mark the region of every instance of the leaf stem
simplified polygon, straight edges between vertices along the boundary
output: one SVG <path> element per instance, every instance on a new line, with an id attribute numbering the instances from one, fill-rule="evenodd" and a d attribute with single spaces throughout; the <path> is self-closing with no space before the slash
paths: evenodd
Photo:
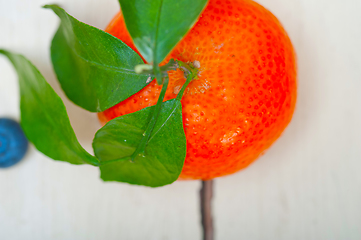
<path id="1" fill-rule="evenodd" d="M 188 74 L 186 81 L 182 87 L 176 98 L 177 100 L 181 100 L 182 97 L 185 90 L 188 85 L 193 79 L 193 78 L 192 74 Z"/>
<path id="2" fill-rule="evenodd" d="M 184 61 L 176 60 L 177 63 L 179 67 L 180 68 L 184 71 L 188 73 L 188 74 L 193 72 L 191 71 L 193 70 L 188 64 L 183 62 Z"/>
<path id="3" fill-rule="evenodd" d="M 161 106 L 168 86 L 169 78 L 168 76 L 163 79 L 163 84 L 161 92 L 152 114 L 151 118 L 148 125 L 138 146 L 134 153 L 133 153 L 131 157 L 131 161 L 134 162 L 134 160 L 138 155 L 142 155 L 144 152 L 146 145 L 154 127 L 161 109 Z M 161 75 L 159 71 L 159 75 Z"/>
<path id="4" fill-rule="evenodd" d="M 169 78 L 168 73 L 165 72 L 166 76 L 163 78 L 164 71 L 175 70 L 180 67 L 184 72 L 187 78 L 185 83 L 180 91 L 177 96 L 176 99 L 180 101 L 187 86 L 193 79 L 197 77 L 198 70 L 192 65 L 190 66 L 182 61 L 171 59 L 167 64 L 161 67 L 157 65 L 153 65 L 152 73 L 156 76 L 158 84 L 161 83 L 163 86 L 159 97 L 152 114 L 148 125 L 138 146 L 134 152 L 131 156 L 131 161 L 134 162 L 135 158 L 140 155 L 144 154 L 145 148 L 155 125 L 159 115 L 166 91 L 168 86 Z M 142 71 L 143 74 L 150 70 L 145 70 L 147 71 Z"/>
<path id="5" fill-rule="evenodd" d="M 148 75 L 155 77 L 156 77 L 155 71 L 153 69 L 154 66 L 153 65 L 145 64 L 140 64 L 135 67 L 135 71 L 137 74 Z M 179 67 L 178 63 L 178 59 L 176 62 L 174 59 L 170 59 L 170 61 L 165 65 L 159 67 L 159 69 L 160 73 L 164 76 L 167 76 L 167 71 L 170 71 L 175 70 Z"/>

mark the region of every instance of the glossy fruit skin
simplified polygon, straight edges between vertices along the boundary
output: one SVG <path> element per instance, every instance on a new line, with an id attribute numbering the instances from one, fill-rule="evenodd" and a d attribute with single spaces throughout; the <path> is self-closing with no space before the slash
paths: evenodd
<path id="1" fill-rule="evenodd" d="M 16 164 L 23 158 L 27 151 L 28 147 L 28 141 L 23 132 L 19 124 L 15 121 L 11 119 L 5 118 L 0 118 L 0 168 L 5 168 L 10 167 Z"/>
<path id="2" fill-rule="evenodd" d="M 297 91 L 295 53 L 289 37 L 277 19 L 267 10 L 255 2 L 248 0 L 211 0 L 195 25 L 182 41 L 177 45 L 163 63 L 164 64 L 172 58 L 187 62 L 200 61 L 199 78 L 191 82 L 182 98 L 184 128 L 187 140 L 187 155 L 180 179 L 201 179 L 205 180 L 233 173 L 248 166 L 278 138 L 291 120 L 295 107 Z M 100 121 L 104 123 L 116 117 L 136 111 L 156 103 L 161 87 L 154 81 L 141 91 L 113 107 L 99 114 Z M 109 25 L 106 31 L 120 39 L 136 51 L 136 49 L 126 29 L 122 16 L 118 14 Z M 166 95 L 165 100 L 174 99 L 185 80 L 181 70 L 169 72 L 170 82 Z"/>

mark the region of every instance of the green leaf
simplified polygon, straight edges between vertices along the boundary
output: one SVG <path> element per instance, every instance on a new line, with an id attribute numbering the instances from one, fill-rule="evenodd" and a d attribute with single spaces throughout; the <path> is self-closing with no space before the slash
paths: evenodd
<path id="1" fill-rule="evenodd" d="M 97 132 L 93 144 L 94 151 L 100 162 L 101 178 L 106 181 L 117 181 L 154 187 L 162 186 L 174 182 L 178 177 L 181 172 L 186 154 L 186 141 L 182 121 L 182 108 L 179 100 L 174 99 L 162 103 L 162 108 L 147 144 L 143 153 L 135 157 L 134 161 L 131 161 L 131 156 L 134 152 L 142 138 L 155 106 L 146 108 L 134 113 L 126 115 L 113 119 Z"/>
<path id="2" fill-rule="evenodd" d="M 94 165 L 99 165 L 99 161 L 93 156 L 86 152 L 79 143 L 70 124 L 66 109 L 62 101 L 46 81 L 36 67 L 29 62 L 26 58 L 21 55 L 16 54 L 0 49 L 0 53 L 8 57 L 14 66 L 17 72 L 19 77 L 20 93 L 21 125 L 27 137 L 35 146 L 42 153 L 55 160 L 65 161 L 74 164 L 79 164 L 88 163 Z"/>
<path id="3" fill-rule="evenodd" d="M 170 52 L 192 27 L 207 4 L 207 0 L 150 0 L 119 0 L 126 24 L 128 30 L 133 39 L 135 45 L 141 54 L 149 63 L 153 62 L 157 66 Z"/>
<path id="4" fill-rule="evenodd" d="M 134 94 L 146 86 L 149 75 L 140 75 L 135 73 L 134 69 L 136 65 L 144 63 L 140 56 L 134 51 L 120 40 L 103 31 L 83 23 L 70 16 L 61 8 L 55 5 L 47 5 L 43 8 L 50 8 L 60 17 L 61 23 L 58 30 L 53 39 L 51 49 L 51 56 L 54 68 L 61 85 L 68 98 L 76 104 L 92 112 L 103 111 L 113 106 Z"/>

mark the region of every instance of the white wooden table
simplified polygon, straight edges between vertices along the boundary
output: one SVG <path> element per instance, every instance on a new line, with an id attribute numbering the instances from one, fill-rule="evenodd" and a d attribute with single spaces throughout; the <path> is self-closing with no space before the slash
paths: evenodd
<path id="1" fill-rule="evenodd" d="M 215 185 L 214 209 L 216 240 L 335 240 L 361 240 L 361 13 L 361 0 L 258 0 L 276 15 L 284 25 L 297 50 L 299 74 L 298 102 L 293 121 L 281 137 L 267 153 L 247 169 L 236 174 L 216 180 Z M 25 159 L 18 166 L 5 170 L 0 170 L 0 240 L 95 240 L 136 239 L 159 240 L 174 239 L 201 240 L 198 192 L 200 185 L 198 181 L 177 182 L 171 185 L 156 189 L 113 183 L 103 183 L 96 168 L 89 166 L 78 166 L 52 161 L 31 147 Z M 0 0 L 0 47 L 24 54 L 36 65 L 59 94 L 64 97 L 55 78 L 50 62 L 49 48 L 51 39 L 57 27 L 58 19 L 52 11 L 41 9 L 41 5 L 54 2 L 49 0 Z M 103 29 L 119 8 L 117 0 L 56 0 L 68 12 L 80 20 Z M 0 56 L 0 115 L 19 119 L 19 99 L 17 77 L 8 60 Z M 72 124 L 81 143 L 86 149 L 91 150 L 91 139 L 100 126 L 95 115 L 82 110 L 65 100 Z"/>

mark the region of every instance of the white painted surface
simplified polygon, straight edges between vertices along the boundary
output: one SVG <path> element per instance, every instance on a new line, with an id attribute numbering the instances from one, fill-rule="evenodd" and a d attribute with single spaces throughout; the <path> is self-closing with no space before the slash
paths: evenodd
<path id="1" fill-rule="evenodd" d="M 234 175 L 216 180 L 214 206 L 216 240 L 232 239 L 263 240 L 357 240 L 361 239 L 361 46 L 361 1 L 357 0 L 259 0 L 259 2 L 272 11 L 283 23 L 293 42 L 298 55 L 299 77 L 298 101 L 294 119 L 281 138 L 264 156 L 247 169 Z M 199 182 L 180 182 L 161 188 L 155 189 L 112 183 L 104 183 L 99 180 L 97 169 L 89 166 L 74 166 L 49 160 L 32 147 L 24 161 L 16 167 L 0 171 L 0 240 L 55 240 L 172 239 L 201 239 L 198 199 Z M 54 88 L 63 97 L 50 65 L 49 50 L 51 38 L 56 29 L 58 20 L 52 12 L 39 7 L 44 4 L 53 2 L 46 0 L 0 0 L 0 46 L 23 54 L 35 64 Z M 117 0 L 56 0 L 60 5 L 80 20 L 103 29 L 118 9 Z M 0 115 L 19 119 L 17 77 L 11 66 L 5 58 L 0 57 Z M 99 125 L 95 115 L 86 112 L 65 101 L 74 128 L 82 144 L 90 151 L 92 138 Z"/>

